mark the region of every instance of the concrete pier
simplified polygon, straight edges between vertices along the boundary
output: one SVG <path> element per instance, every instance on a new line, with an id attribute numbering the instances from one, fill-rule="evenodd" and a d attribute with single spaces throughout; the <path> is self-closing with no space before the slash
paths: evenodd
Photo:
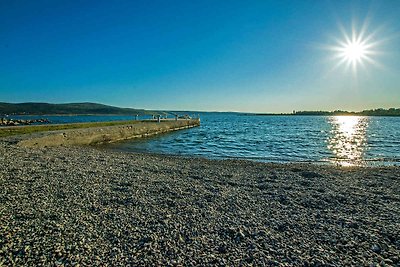
<path id="1" fill-rule="evenodd" d="M 172 131 L 190 128 L 200 126 L 200 119 L 191 119 L 189 120 L 161 120 L 160 122 L 148 121 L 123 125 L 102 127 L 96 127 L 58 131 L 56 132 L 47 132 L 43 133 L 39 136 L 28 138 L 23 140 L 18 143 L 20 146 L 29 147 L 62 146 L 77 145 L 93 145 L 113 142 L 130 139 L 150 136 Z"/>

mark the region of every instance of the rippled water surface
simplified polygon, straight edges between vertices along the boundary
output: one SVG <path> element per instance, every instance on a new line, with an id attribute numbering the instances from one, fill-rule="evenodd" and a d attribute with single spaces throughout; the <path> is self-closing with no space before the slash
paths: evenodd
<path id="1" fill-rule="evenodd" d="M 125 151 L 134 151 L 192 156 L 192 155 L 213 158 L 241 158 L 262 161 L 285 162 L 324 162 L 345 165 L 400 165 L 400 117 L 368 117 L 346 116 L 262 116 L 219 113 L 212 113 L 201 116 L 201 127 L 184 130 L 144 139 L 128 141 L 110 145 L 110 148 Z"/>

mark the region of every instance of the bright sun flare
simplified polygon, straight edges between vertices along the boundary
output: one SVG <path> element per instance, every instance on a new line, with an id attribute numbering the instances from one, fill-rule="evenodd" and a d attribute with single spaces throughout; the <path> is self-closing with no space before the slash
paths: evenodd
<path id="1" fill-rule="evenodd" d="M 376 53 L 376 48 L 379 42 L 373 41 L 374 37 L 374 33 L 367 34 L 366 23 L 361 27 L 361 29 L 358 33 L 353 24 L 350 35 L 341 26 L 341 31 L 343 35 L 341 40 L 336 39 L 337 44 L 333 46 L 329 46 L 329 49 L 334 51 L 335 53 L 334 57 L 337 61 L 336 68 L 342 65 L 346 65 L 347 69 L 352 69 L 355 74 L 359 67 L 364 67 L 368 63 L 375 65 L 379 65 L 373 58 Z"/>
<path id="2" fill-rule="evenodd" d="M 373 62 L 370 56 L 374 53 L 371 49 L 373 45 L 372 43 L 368 43 L 368 39 L 363 39 L 362 35 L 356 36 L 354 32 L 352 38 L 345 36 L 346 41 L 339 42 L 339 46 L 335 49 L 337 52 L 337 56 L 340 60 L 339 64 L 347 63 L 348 68 L 350 65 L 353 69 L 353 71 L 356 71 L 358 65 L 364 66 L 366 61 Z"/>
<path id="3" fill-rule="evenodd" d="M 361 61 L 366 55 L 367 55 L 368 51 L 366 47 L 363 43 L 357 42 L 350 42 L 352 43 L 348 43 L 344 48 L 343 46 L 343 57 L 345 57 L 348 61 L 355 62 Z"/>

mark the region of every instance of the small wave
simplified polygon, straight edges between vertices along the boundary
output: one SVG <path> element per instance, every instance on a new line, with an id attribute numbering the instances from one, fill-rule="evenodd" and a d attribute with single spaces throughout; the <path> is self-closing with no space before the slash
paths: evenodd
<path id="1" fill-rule="evenodd" d="M 400 162 L 398 149 L 400 142 L 400 118 L 386 121 L 380 121 L 379 125 L 372 123 L 368 125 L 353 123 L 343 125 L 347 127 L 358 126 L 353 133 L 346 128 L 340 128 L 343 121 L 336 125 L 332 118 L 326 117 L 302 117 L 280 116 L 262 117 L 262 124 L 259 117 L 246 117 L 235 115 L 205 115 L 201 127 L 174 133 L 173 137 L 166 135 L 121 145 L 125 150 L 148 151 L 152 153 L 192 155 L 198 155 L 211 158 L 227 158 L 244 159 L 267 162 L 312 162 L 332 164 L 367 165 L 394 165 Z M 370 123 L 377 118 L 369 118 Z"/>

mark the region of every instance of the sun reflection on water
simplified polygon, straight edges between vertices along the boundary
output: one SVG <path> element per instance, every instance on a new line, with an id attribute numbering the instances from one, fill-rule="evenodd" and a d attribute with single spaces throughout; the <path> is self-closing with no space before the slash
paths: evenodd
<path id="1" fill-rule="evenodd" d="M 331 126 L 331 131 L 328 140 L 328 148 L 334 155 L 333 162 L 343 166 L 364 165 L 364 156 L 366 145 L 366 133 L 368 126 L 368 117 L 352 116 L 335 116 L 329 118 L 328 121 Z"/>

